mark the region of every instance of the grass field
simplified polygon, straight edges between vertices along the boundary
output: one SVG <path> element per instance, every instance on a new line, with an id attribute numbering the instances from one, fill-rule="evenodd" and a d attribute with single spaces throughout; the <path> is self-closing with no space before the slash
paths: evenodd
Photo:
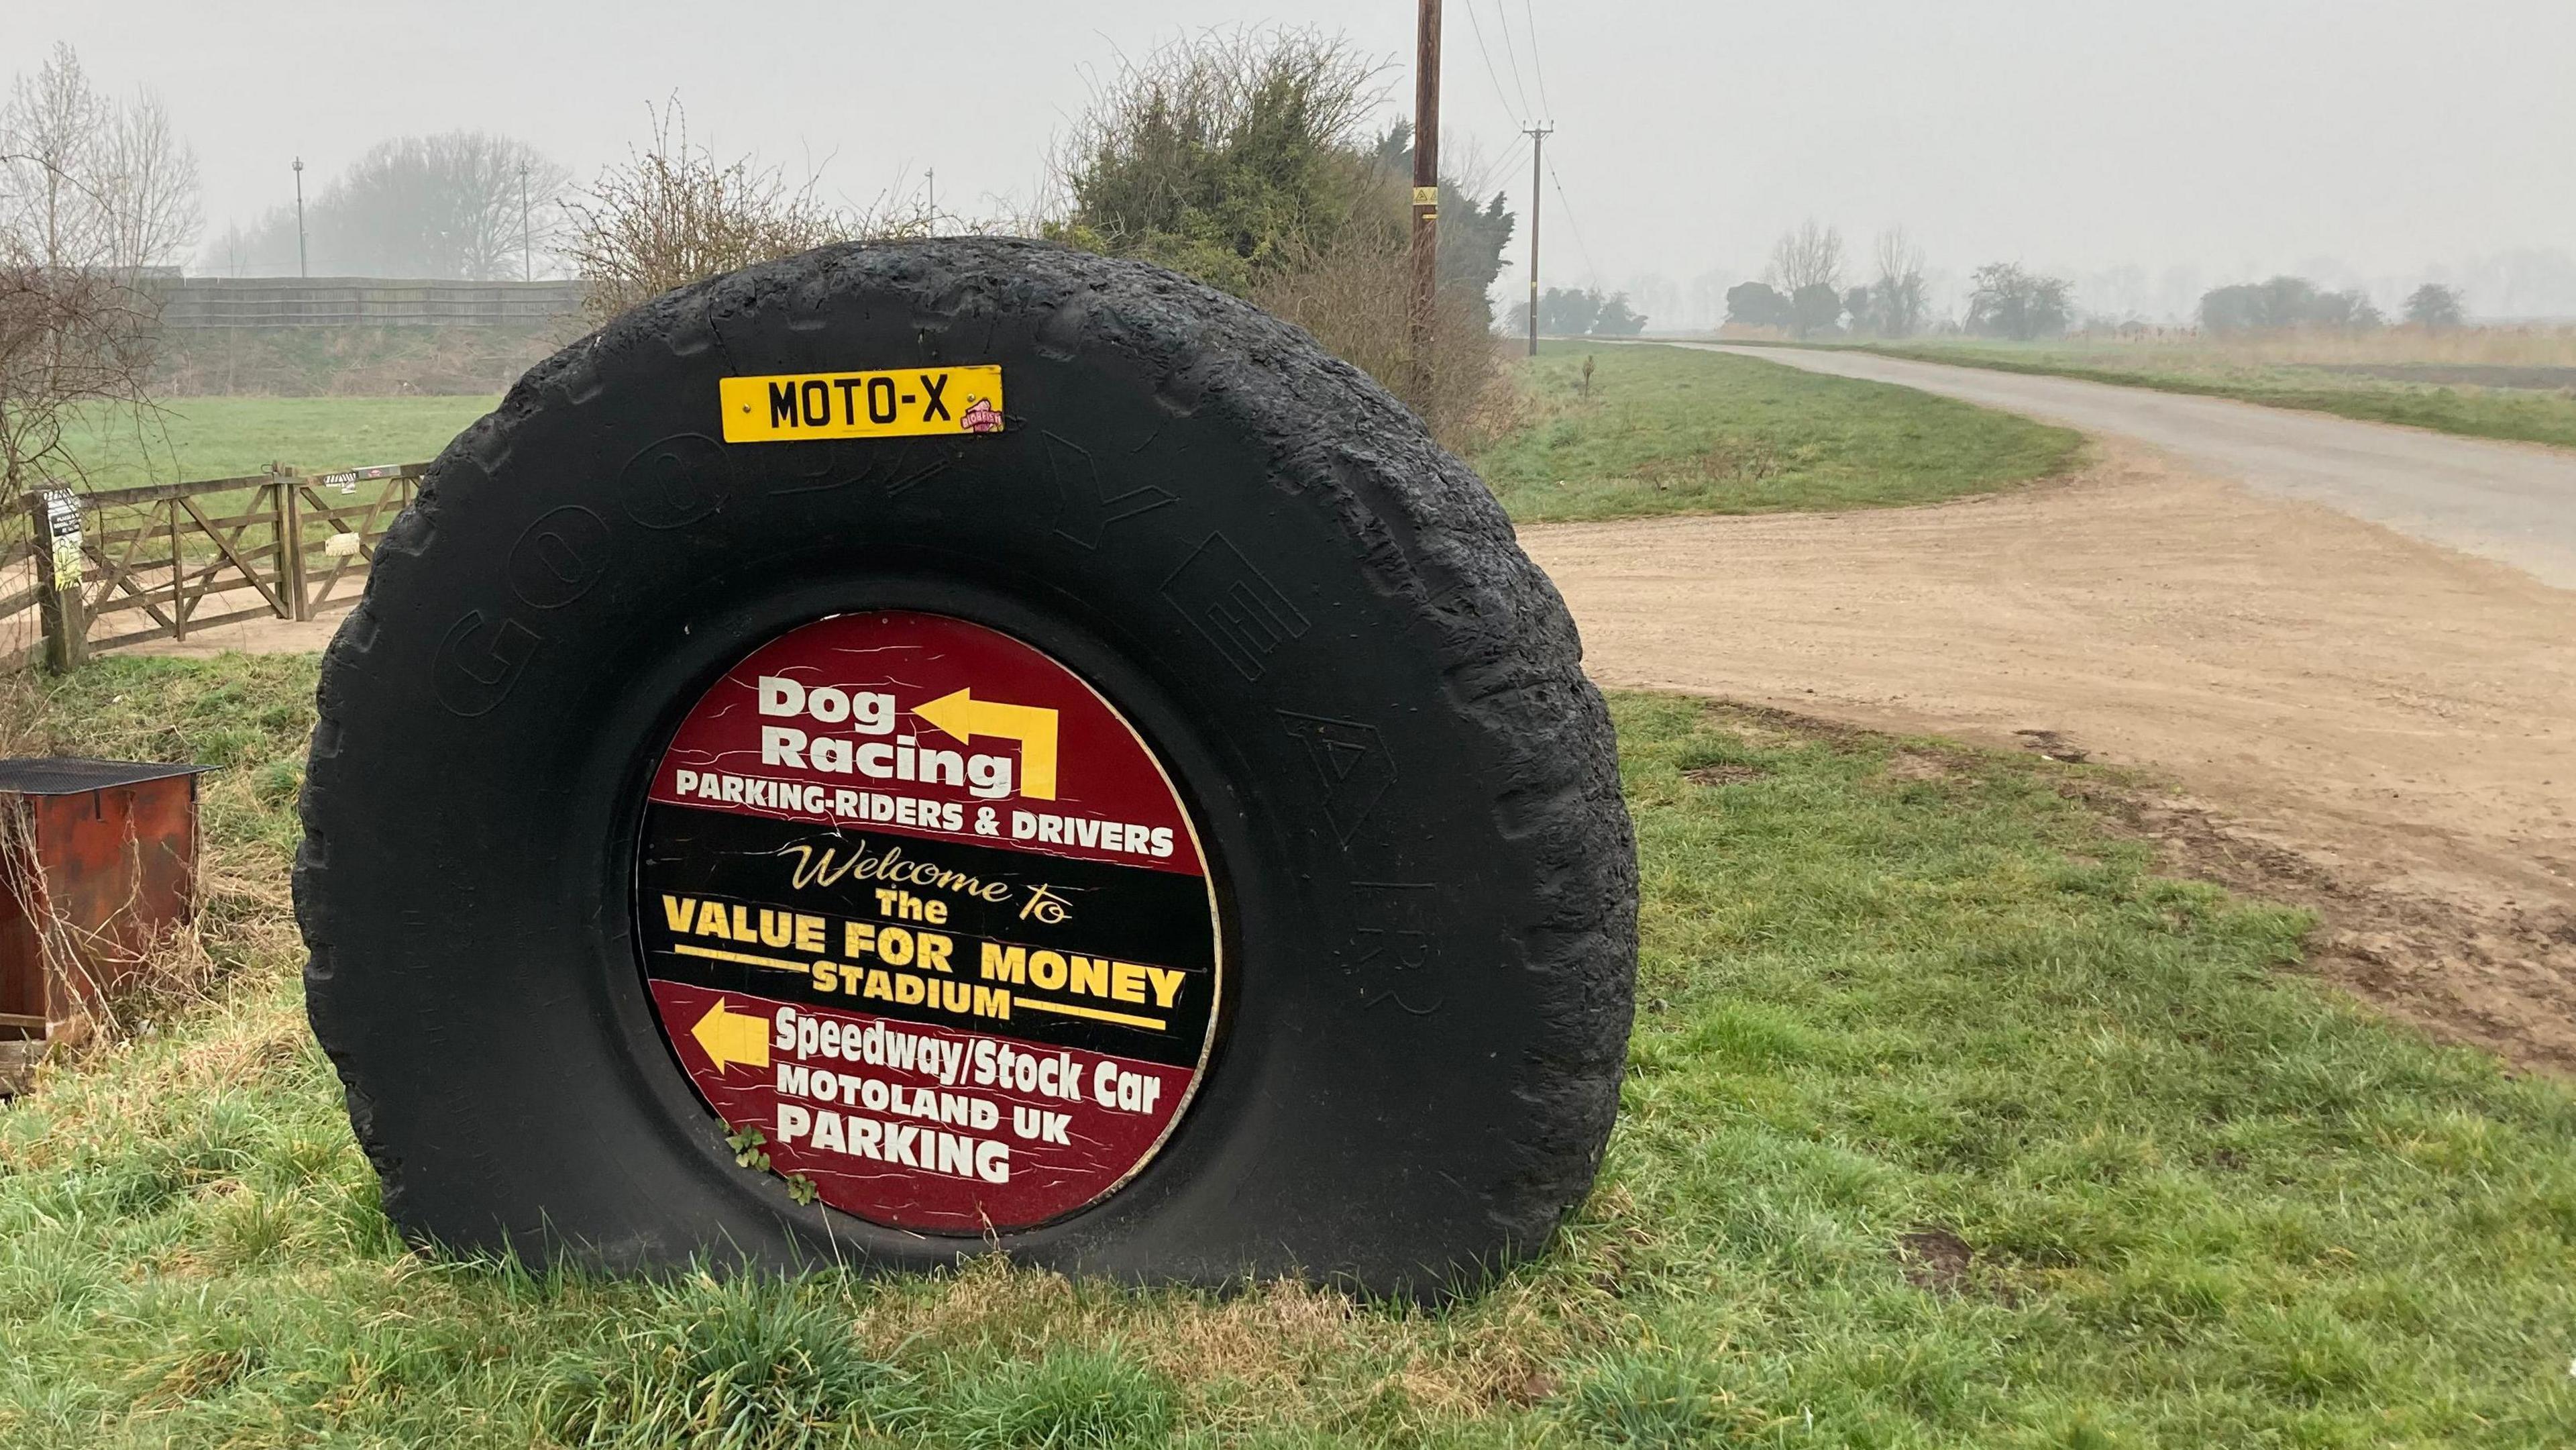
<path id="1" fill-rule="evenodd" d="M 1527 522 L 1618 518 L 1667 513 L 1737 513 L 1915 504 L 2001 488 L 2067 471 L 2081 455 L 2081 438 L 2074 432 L 1906 389 L 1812 374 L 1738 357 L 1671 347 L 1550 342 L 1530 366 L 1535 421 L 1483 450 L 1472 461 L 1516 520 Z M 1586 390 L 1581 368 L 1588 357 L 1596 369 Z"/>
<path id="2" fill-rule="evenodd" d="M 1734 357 L 1663 347 L 1549 343 L 1530 371 L 1535 420 L 1472 459 L 1515 518 L 1524 521 L 1610 518 L 1681 512 L 1757 512 L 1920 503 L 2008 486 L 2063 472 L 2081 455 L 2075 433 L 1901 388 L 1814 375 Z M 177 398 L 140 440 L 130 426 L 102 424 L 74 441 L 94 487 L 248 475 L 278 461 L 310 470 L 427 459 L 498 400 L 488 396 Z M 1596 362 L 1589 390 L 1582 387 L 1581 366 L 1587 355 Z"/>
<path id="3" fill-rule="evenodd" d="M 2576 388 L 2509 388 L 2412 381 L 2351 370 L 2378 364 L 2283 360 L 2301 356 L 2256 348 L 2194 347 L 2115 343 L 2022 344 L 1947 340 L 1906 344 L 1866 344 L 1866 349 L 1891 355 L 2020 372 L 2058 375 L 2182 393 L 2206 395 L 2471 436 L 2576 447 Z"/>
<path id="4" fill-rule="evenodd" d="M 69 443 L 88 471 L 87 487 L 98 488 L 244 476 L 265 470 L 273 461 L 314 471 L 433 458 L 461 429 L 497 405 L 498 396 L 357 397 L 183 397 L 166 400 L 162 415 L 148 421 L 139 435 L 131 420 L 101 418 Z"/>
<path id="5" fill-rule="evenodd" d="M 201 985 L 142 1012 L 152 1030 L 58 1074 L 0 1116 L 0 1433 L 9 1447 L 409 1445 L 843 1446 L 2340 1446 L 2576 1444 L 2576 1092 L 2392 1030 L 2295 974 L 2300 918 L 2151 874 L 2146 854 L 2069 795 L 2114 784 L 2089 768 L 1850 733 L 1673 697 L 1615 701 L 1642 850 L 1644 961 L 1624 1111 L 1599 1188 L 1557 1248 L 1471 1303 L 1431 1313 L 1269 1285 L 1229 1296 L 1125 1291 L 982 1264 L 934 1279 L 618 1283 L 416 1258 L 394 1242 L 301 1011 L 284 887 L 313 674 L 309 658 L 119 661 L 0 699 L 0 746 L 224 762 L 204 787 L 212 894 Z"/>

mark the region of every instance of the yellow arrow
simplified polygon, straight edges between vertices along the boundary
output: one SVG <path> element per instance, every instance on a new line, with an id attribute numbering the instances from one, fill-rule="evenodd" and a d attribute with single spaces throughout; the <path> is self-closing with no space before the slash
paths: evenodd
<path id="1" fill-rule="evenodd" d="M 976 700 L 969 687 L 915 707 L 913 713 L 963 743 L 976 736 L 1016 739 L 1022 745 L 1019 794 L 1029 798 L 1051 800 L 1056 798 L 1058 739 L 1058 713 L 1055 709 Z"/>
<path id="2" fill-rule="evenodd" d="M 725 999 L 720 998 L 690 1031 L 720 1073 L 734 1063 L 745 1063 L 765 1069 L 770 1065 L 768 1023 L 760 1017 L 728 1011 Z"/>

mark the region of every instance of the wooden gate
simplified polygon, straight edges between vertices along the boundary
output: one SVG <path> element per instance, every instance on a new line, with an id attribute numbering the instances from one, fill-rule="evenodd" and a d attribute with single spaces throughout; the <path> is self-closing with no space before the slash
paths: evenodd
<path id="1" fill-rule="evenodd" d="M 186 640 L 190 633 L 252 618 L 307 619 L 356 603 L 382 533 L 415 496 L 425 462 L 313 474 L 284 469 L 243 477 L 29 498 L 30 537 L 22 562 L 0 594 L 0 638 L 32 642 L 9 652 L 20 662 L 38 655 L 65 667 L 95 652 L 153 639 Z M 57 566 L 56 543 L 76 515 L 78 581 Z"/>

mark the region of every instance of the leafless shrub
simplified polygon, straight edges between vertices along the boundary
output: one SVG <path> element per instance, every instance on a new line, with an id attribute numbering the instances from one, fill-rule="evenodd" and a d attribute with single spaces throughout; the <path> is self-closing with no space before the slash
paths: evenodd
<path id="1" fill-rule="evenodd" d="M 89 407 L 121 408 L 140 421 L 153 412 L 146 386 L 152 363 L 150 330 L 157 315 L 148 297 L 111 274 L 31 263 L 0 237 L 0 498 L 11 499 L 49 479 L 82 479 L 81 460 L 64 443 L 65 428 Z"/>
<path id="2" fill-rule="evenodd" d="M 604 320 L 665 291 L 758 262 L 774 260 L 844 239 L 927 234 L 928 217 L 849 212 L 819 199 L 817 177 L 793 185 L 778 166 L 764 166 L 749 154 L 727 161 L 690 141 L 684 110 L 675 99 L 652 114 L 651 140 L 624 163 L 605 169 L 584 197 L 572 200 L 568 258 L 590 289 L 584 306 L 594 321 Z"/>

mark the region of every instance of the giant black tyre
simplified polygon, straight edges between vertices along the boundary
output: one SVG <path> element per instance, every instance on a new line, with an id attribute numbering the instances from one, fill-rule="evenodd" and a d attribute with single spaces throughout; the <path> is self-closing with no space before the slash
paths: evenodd
<path id="1" fill-rule="evenodd" d="M 371 583 L 325 657 L 295 883 L 311 1015 L 399 1229 L 418 1243 L 631 1270 L 687 1264 L 925 1268 L 988 1249 L 1073 1273 L 1212 1284 L 1286 1273 L 1387 1293 L 1446 1294 L 1539 1247 L 1589 1188 L 1614 1117 L 1633 995 L 1636 869 L 1605 706 L 1581 673 L 1574 625 L 1482 484 L 1379 387 L 1283 322 L 1166 271 L 1031 243 L 958 240 L 831 248 L 687 288 L 634 311 L 541 365 L 444 452 L 376 554 Z M 699 1050 L 659 1015 L 644 965 L 664 922 L 707 925 L 686 902 L 645 900 L 647 800 L 685 714 L 764 642 L 831 618 L 955 620 L 1034 650 L 1095 690 L 1160 766 L 1203 854 L 1223 975 L 1185 1110 L 1117 1185 L 1047 1220 L 946 1233 L 836 1210 L 735 1139 L 683 1065 Z M 726 444 L 717 415 L 719 378 L 986 364 L 1001 366 L 1007 427 L 991 434 Z"/>

